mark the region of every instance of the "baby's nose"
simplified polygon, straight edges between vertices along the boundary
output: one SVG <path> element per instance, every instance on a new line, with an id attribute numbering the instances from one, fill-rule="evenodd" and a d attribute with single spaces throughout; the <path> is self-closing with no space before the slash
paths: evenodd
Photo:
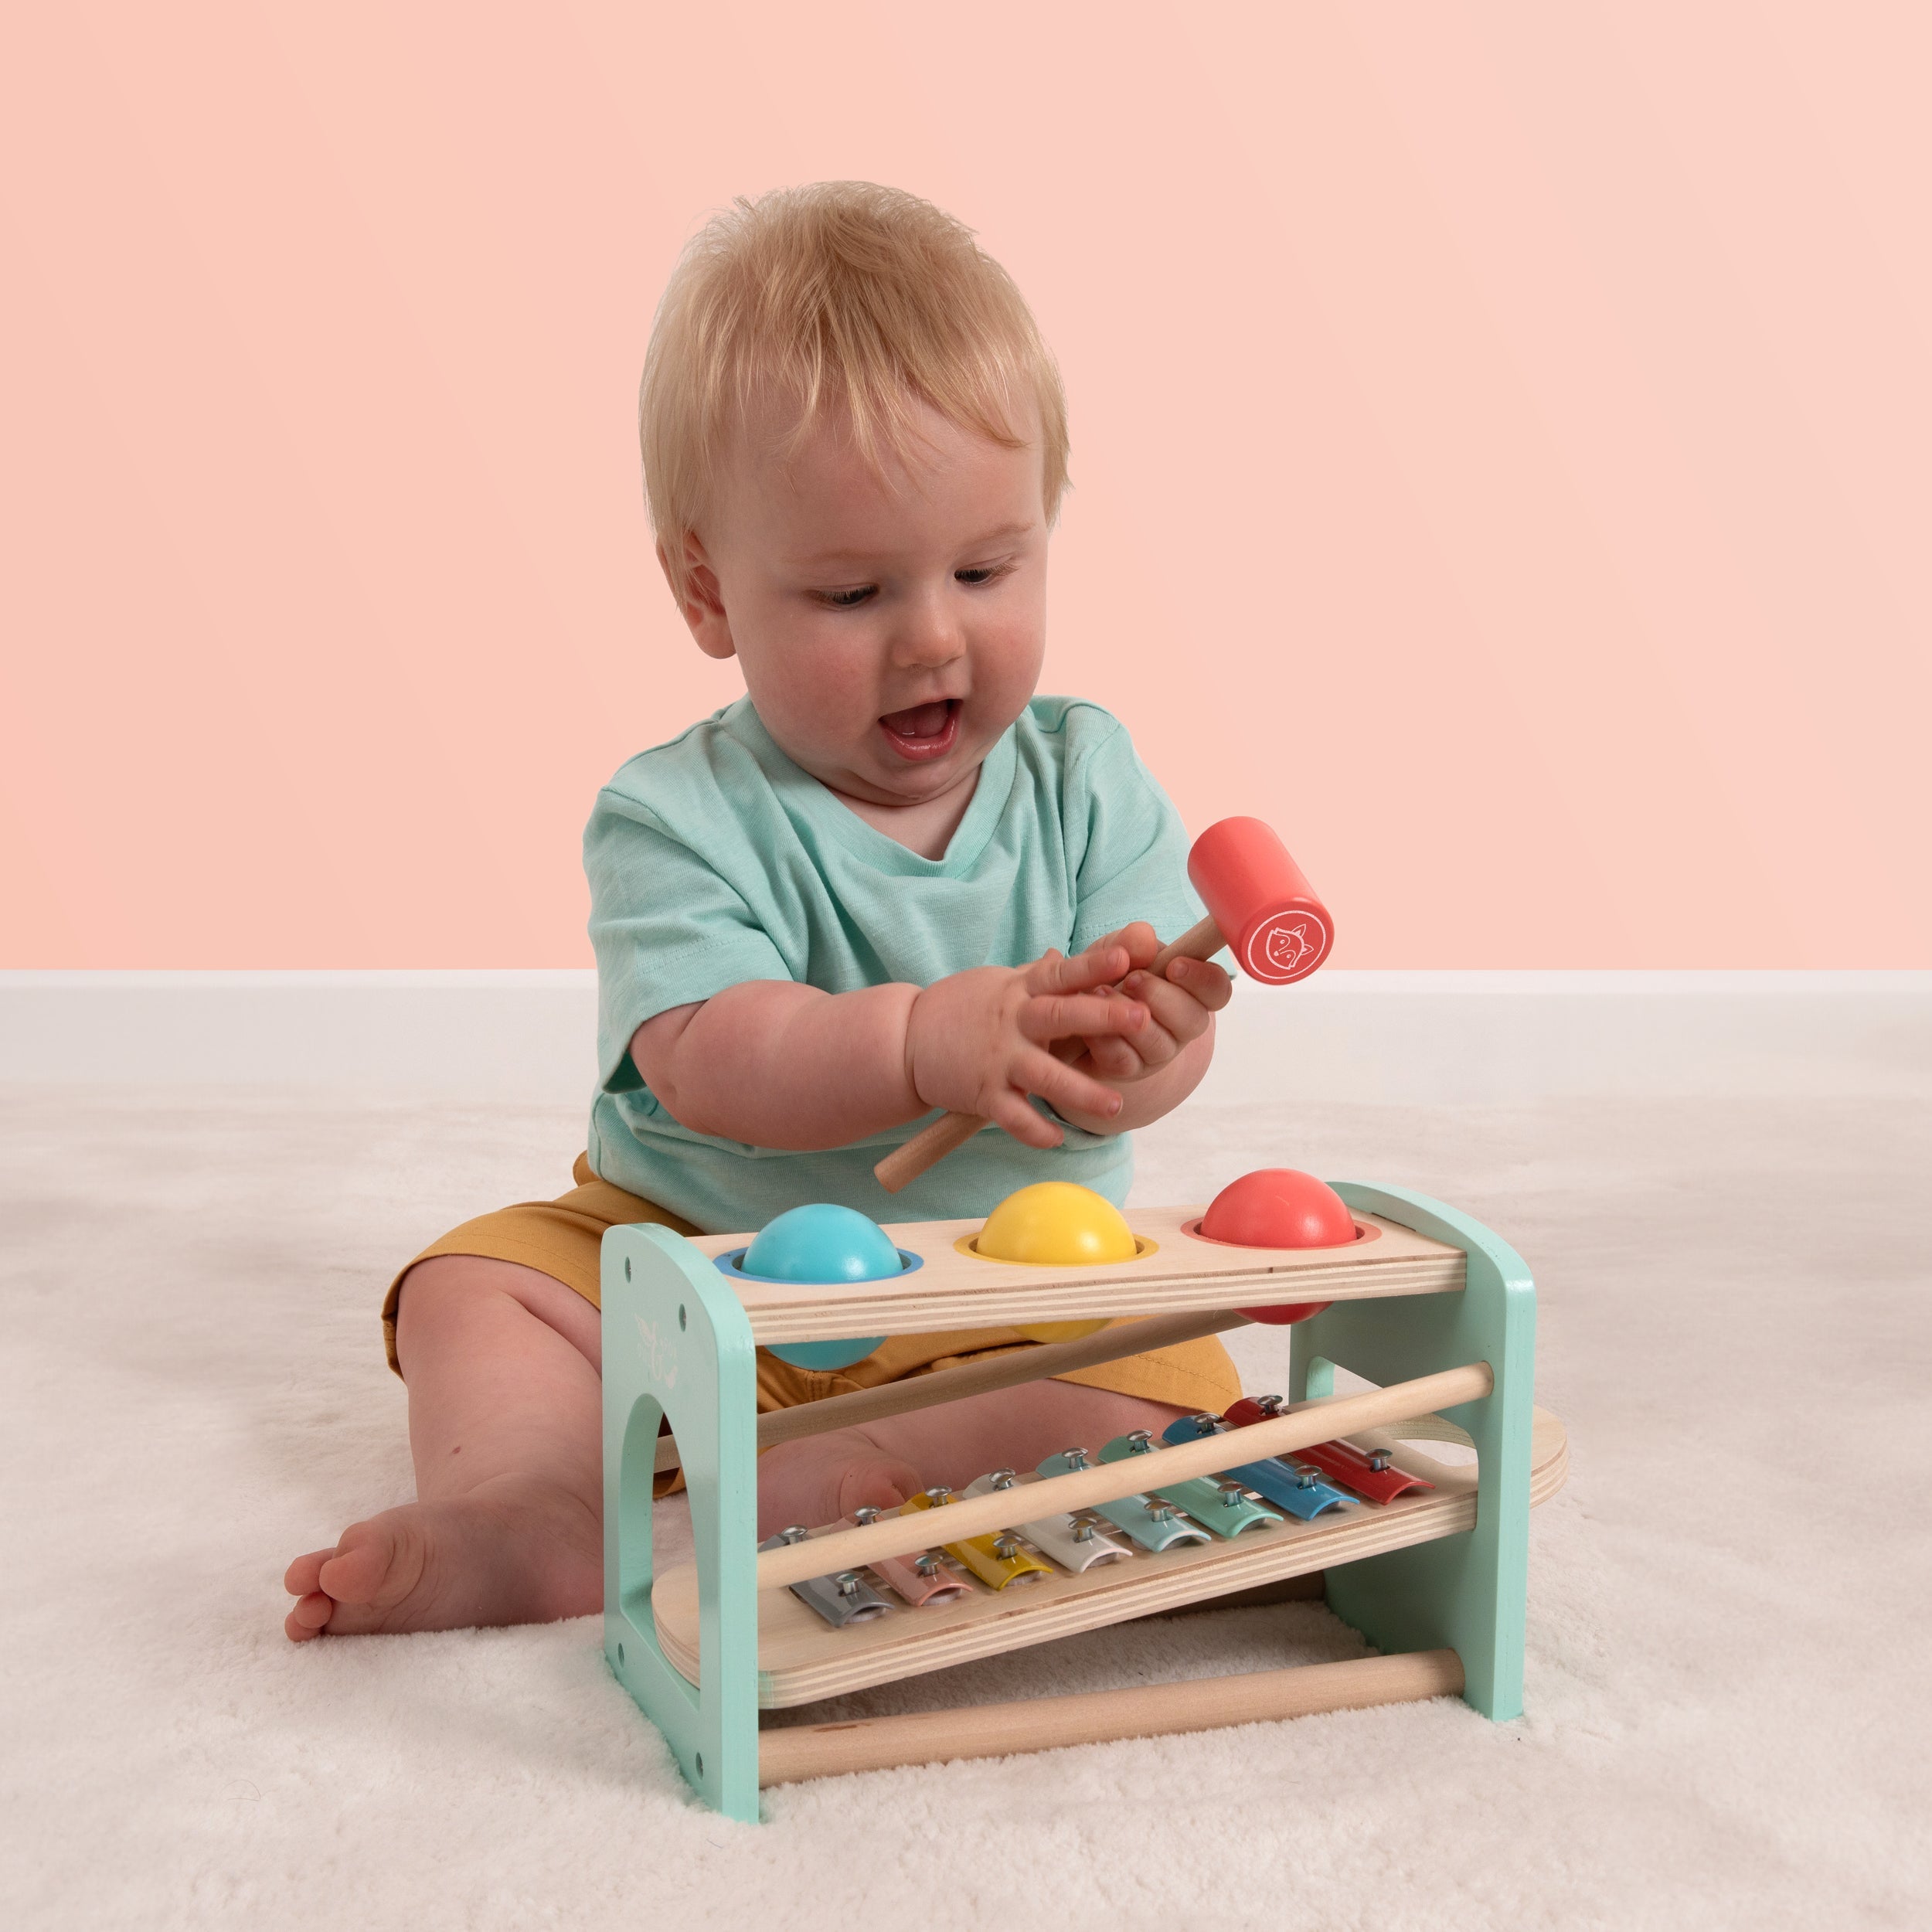
<path id="1" fill-rule="evenodd" d="M 905 668 L 932 668 L 947 664 L 964 653 L 964 630 L 940 598 L 910 600 L 903 607 L 902 622 L 895 628 L 891 652 L 895 664 Z"/>

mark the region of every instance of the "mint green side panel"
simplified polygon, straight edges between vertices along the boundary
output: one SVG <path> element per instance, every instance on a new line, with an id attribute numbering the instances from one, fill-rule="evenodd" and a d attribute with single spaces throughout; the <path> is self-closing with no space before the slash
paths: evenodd
<path id="1" fill-rule="evenodd" d="M 1384 1653 L 1451 1646 L 1464 1664 L 1466 1702 L 1494 1720 L 1519 1716 L 1522 1706 L 1535 1328 L 1535 1291 L 1526 1266 L 1512 1249 L 1468 1216 L 1427 1197 L 1400 1189 L 1342 1182 L 1332 1184 L 1349 1207 L 1375 1214 L 1464 1250 L 1468 1259 L 1464 1292 L 1338 1303 L 1292 1329 L 1291 1400 L 1330 1393 L 1335 1363 L 1382 1386 L 1485 1360 L 1496 1376 L 1491 1396 L 1443 1413 L 1471 1434 L 1478 1458 L 1478 1518 L 1474 1531 L 1358 1561 L 1328 1572 L 1328 1604 Z"/>
<path id="2" fill-rule="evenodd" d="M 613 1226 L 601 1246 L 606 1655 L 614 1673 L 665 1737 L 688 1782 L 713 1807 L 733 1819 L 759 1818 L 754 1348 L 744 1311 L 710 1261 L 679 1236 L 659 1226 Z M 653 1466 L 660 1418 L 669 1417 L 689 1492 L 700 1604 L 701 1686 L 695 1689 L 665 1658 L 656 1638 L 651 1606 Z"/>

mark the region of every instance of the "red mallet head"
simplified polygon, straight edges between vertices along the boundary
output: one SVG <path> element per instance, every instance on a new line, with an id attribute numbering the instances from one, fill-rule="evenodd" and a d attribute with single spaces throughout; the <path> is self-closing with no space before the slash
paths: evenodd
<path id="1" fill-rule="evenodd" d="M 1325 960 L 1332 944 L 1333 928 L 1330 916 L 1276 833 L 1264 822 L 1250 817 L 1225 818 L 1206 828 L 1194 842 L 1188 862 L 1189 875 L 1243 973 L 1258 981 L 1284 985 L 1311 975 Z"/>
<path id="2" fill-rule="evenodd" d="M 1243 1247 L 1280 1248 L 1325 1247 L 1352 1244 L 1358 1237 L 1356 1225 L 1341 1197 L 1319 1179 L 1301 1171 L 1270 1168 L 1244 1175 L 1222 1189 L 1202 1216 L 1196 1230 L 1202 1238 Z M 1315 1302 L 1244 1308 L 1239 1311 L 1252 1321 L 1272 1325 L 1288 1325 L 1322 1311 L 1329 1304 Z"/>

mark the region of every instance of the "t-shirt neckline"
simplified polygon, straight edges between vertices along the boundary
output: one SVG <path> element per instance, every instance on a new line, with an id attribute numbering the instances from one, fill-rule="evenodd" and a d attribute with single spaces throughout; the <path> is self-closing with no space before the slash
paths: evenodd
<path id="1" fill-rule="evenodd" d="M 775 791 L 784 808 L 883 872 L 927 876 L 955 876 L 969 870 L 990 842 L 1010 798 L 1017 761 L 1015 726 L 1009 726 L 990 749 L 982 763 L 975 793 L 941 859 L 927 859 L 869 823 L 840 800 L 828 787 L 792 760 L 770 735 L 747 696 L 730 709 L 741 713 L 736 721 L 771 777 Z"/>

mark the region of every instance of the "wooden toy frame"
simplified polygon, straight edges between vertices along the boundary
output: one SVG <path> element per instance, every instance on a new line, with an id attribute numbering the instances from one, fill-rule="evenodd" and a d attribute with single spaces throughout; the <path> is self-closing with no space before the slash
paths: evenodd
<path id="1" fill-rule="evenodd" d="M 1529 1509 L 1562 1483 L 1567 1455 L 1560 1424 L 1532 1406 L 1536 1301 L 1529 1271 L 1509 1246 L 1457 1209 L 1396 1188 L 1336 1183 L 1364 1236 L 1348 1249 L 1253 1250 L 1206 1243 L 1188 1231 L 1199 1209 L 1134 1210 L 1129 1221 L 1156 1250 L 1131 1262 L 1060 1269 L 998 1263 L 957 1250 L 977 1221 L 896 1224 L 886 1233 L 924 1265 L 888 1281 L 812 1287 L 729 1278 L 714 1263 L 750 1236 L 682 1237 L 657 1225 L 611 1228 L 602 1248 L 606 1653 L 614 1672 L 662 1733 L 692 1787 L 727 1816 L 756 1820 L 760 1786 L 838 1771 L 1230 1723 L 1455 1692 L 1492 1719 L 1521 1713 Z M 1242 1325 L 1240 1306 L 1314 1301 L 1332 1305 L 1292 1329 L 1290 1408 L 1274 1420 L 1160 1452 L 1165 1477 L 1202 1475 L 1340 1436 L 1384 1447 L 1437 1488 L 1389 1504 L 1034 1583 L 1017 1602 L 989 1595 L 834 1630 L 797 1601 L 786 1584 L 926 1547 L 931 1522 L 898 1516 L 761 1553 L 756 1548 L 756 1454 L 777 1441 L 1036 1379 Z M 1356 1662 L 962 1711 L 760 1732 L 757 1714 L 1202 1599 L 1320 1574 L 1330 1606 L 1385 1655 Z M 1100 1317 L 1143 1317 L 1093 1335 L 758 1417 L 753 1354 L 757 1344 Z M 951 1505 L 946 1527 L 960 1538 L 1145 1489 L 1147 1472 L 1117 1463 Z M 651 1556 L 653 1475 L 681 1463 L 689 1493 L 695 1560 L 655 1579 Z M 1473 1445 L 1475 1470 L 1428 1458 L 1410 1440 L 1435 1434 Z M 1379 1386 L 1336 1396 L 1338 1365 Z"/>

